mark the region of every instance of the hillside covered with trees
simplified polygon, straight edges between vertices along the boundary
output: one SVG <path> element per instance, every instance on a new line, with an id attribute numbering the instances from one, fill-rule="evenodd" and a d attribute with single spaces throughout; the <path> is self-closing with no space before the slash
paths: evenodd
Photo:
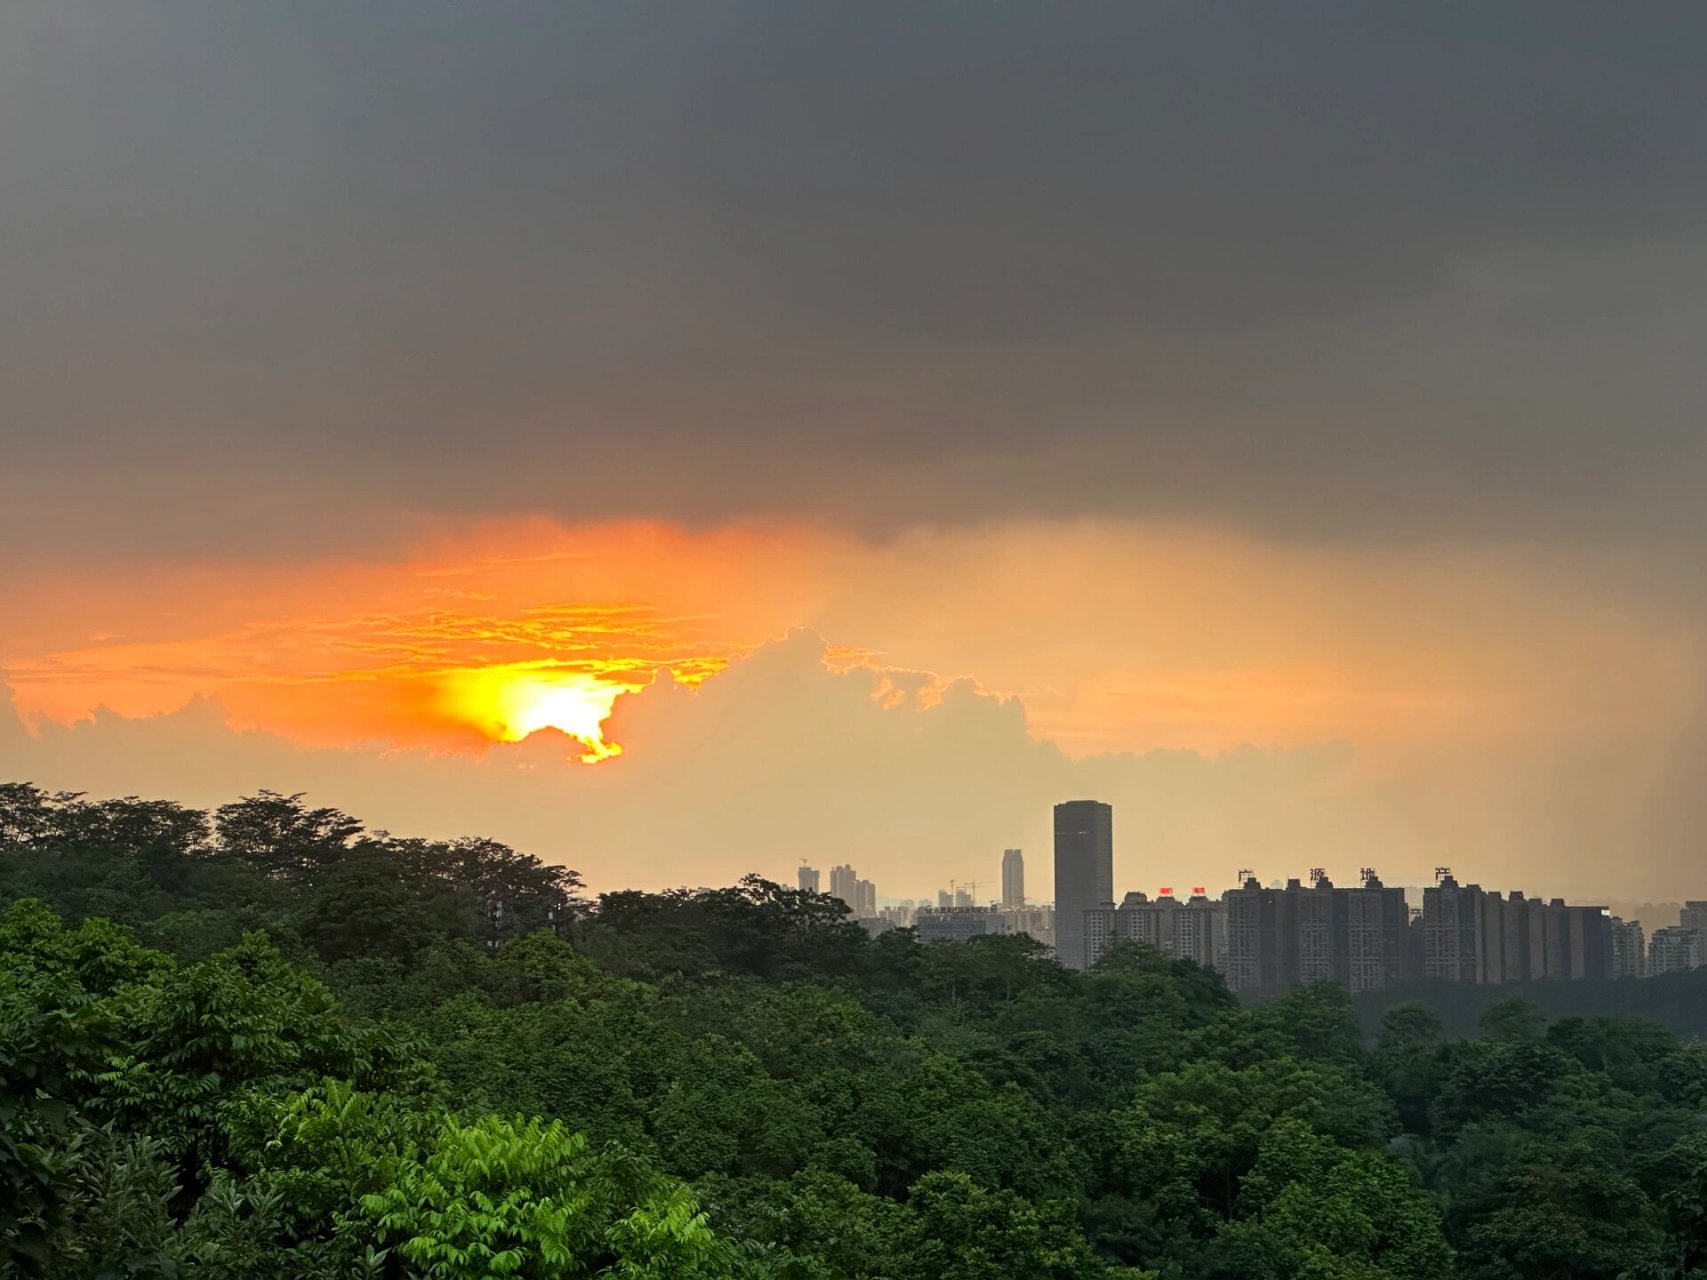
<path id="1" fill-rule="evenodd" d="M 1278 1280 L 1707 1278 L 1707 1046 L 1642 1020 L 1547 1016 L 1521 999 L 1488 1004 L 1475 1039 L 1448 1039 L 1436 1014 L 1416 1002 L 1388 1008 L 1368 1037 L 1343 991 L 1317 986 L 1243 1008 L 1210 971 L 1121 948 L 1088 975 L 1066 972 L 1025 937 L 921 946 L 904 930 L 870 940 L 836 901 L 751 878 L 732 888 L 583 896 L 576 876 L 488 840 L 403 840 L 292 796 L 262 793 L 206 813 L 155 800 L 95 801 L 0 785 L 0 1274 L 64 1277 L 751 1277 L 755 1280 Z"/>

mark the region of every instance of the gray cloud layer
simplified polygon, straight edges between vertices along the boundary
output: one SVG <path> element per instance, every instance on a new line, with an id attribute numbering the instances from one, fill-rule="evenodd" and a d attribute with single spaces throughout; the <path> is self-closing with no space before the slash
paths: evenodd
<path id="1" fill-rule="evenodd" d="M 0 535 L 12 545 L 289 544 L 354 536 L 395 508 L 547 509 L 568 517 L 823 512 L 875 527 L 1010 514 L 1162 514 L 1229 520 L 1284 535 L 1526 533 L 1584 525 L 1597 536 L 1695 535 L 1706 377 L 1694 341 L 1707 319 L 1707 11 L 1696 4 L 927 6 L 879 3 L 628 6 L 430 1 L 90 5 L 34 0 L 0 14 L 0 164 L 8 189 L 0 247 L 0 431 L 8 461 Z"/>

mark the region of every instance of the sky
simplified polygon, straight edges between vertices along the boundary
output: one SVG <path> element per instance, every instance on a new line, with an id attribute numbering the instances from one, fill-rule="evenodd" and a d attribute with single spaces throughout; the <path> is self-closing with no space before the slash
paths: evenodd
<path id="1" fill-rule="evenodd" d="M 1697 5 L 1524 4 L 650 5 L 20 0 L 0 20 L 0 684 L 0 778 L 214 804 L 260 787 L 304 792 L 402 834 L 487 834 L 580 869 L 595 889 L 715 883 L 849 860 L 893 898 L 996 875 L 1002 847 L 1025 847 L 1032 896 L 1048 898 L 1049 806 L 1085 796 L 1115 803 L 1116 888 L 1230 884 L 1237 870 L 1424 883 L 1441 864 L 1490 887 L 1603 899 L 1702 896 L 1707 405 L 1707 14 Z"/>

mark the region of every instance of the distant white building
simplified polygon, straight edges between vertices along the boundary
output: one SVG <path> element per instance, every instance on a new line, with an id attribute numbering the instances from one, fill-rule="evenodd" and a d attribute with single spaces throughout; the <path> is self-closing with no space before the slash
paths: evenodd
<path id="1" fill-rule="evenodd" d="M 853 867 L 847 864 L 842 864 L 831 868 L 829 894 L 837 898 L 849 907 L 850 911 L 857 915 L 859 906 L 858 877 Z"/>
<path id="2" fill-rule="evenodd" d="M 876 892 L 874 882 L 864 879 L 856 879 L 854 888 L 855 900 L 850 904 L 855 917 L 863 920 L 877 917 Z"/>
<path id="3" fill-rule="evenodd" d="M 1680 925 L 1662 928 L 1655 931 L 1649 943 L 1648 972 L 1650 976 L 1690 970 L 1701 967 L 1704 961 L 1704 945 L 1707 941 L 1707 936 L 1699 929 Z"/>
<path id="4" fill-rule="evenodd" d="M 1014 848 L 1004 850 L 1002 862 L 1002 906 L 1008 910 L 1022 909 L 1025 903 L 1024 882 L 1024 860 L 1022 850 Z"/>

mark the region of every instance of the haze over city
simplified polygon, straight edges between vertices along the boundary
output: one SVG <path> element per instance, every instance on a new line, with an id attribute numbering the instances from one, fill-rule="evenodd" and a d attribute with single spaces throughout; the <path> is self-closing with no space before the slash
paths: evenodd
<path id="1" fill-rule="evenodd" d="M 994 871 L 1003 848 L 1036 850 L 1033 896 L 1046 898 L 1051 806 L 1085 796 L 1115 805 L 1118 886 L 1208 885 L 1377 866 L 1388 884 L 1427 884 L 1443 862 L 1489 886 L 1600 901 L 1701 897 L 1704 406 L 1707 218 L 1698 7 L 1644 5 L 1652 26 L 1611 24 L 1574 5 L 1246 9 L 1161 4 L 959 21 L 913 6 L 673 11 L 513 2 L 495 24 L 462 5 L 373 0 L 360 5 L 8 6 L 0 15 L 0 161 L 8 177 L 0 430 L 0 779 L 214 805 L 262 787 L 301 792 L 404 834 L 484 833 L 581 872 L 592 889 L 710 884 L 850 862 L 898 898 Z"/>

